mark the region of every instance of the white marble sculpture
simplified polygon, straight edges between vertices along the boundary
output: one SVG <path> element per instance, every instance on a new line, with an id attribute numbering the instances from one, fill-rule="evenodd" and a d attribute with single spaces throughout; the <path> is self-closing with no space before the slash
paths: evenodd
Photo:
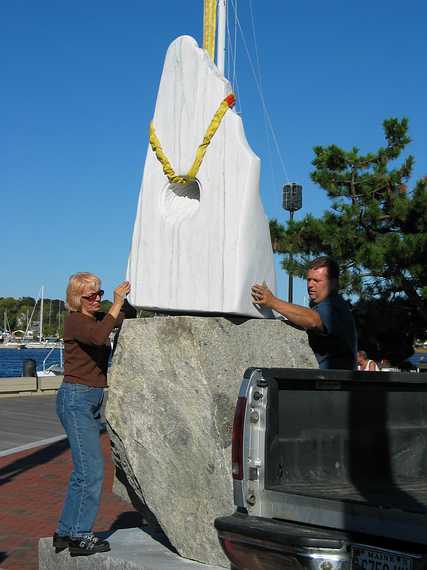
<path id="1" fill-rule="evenodd" d="M 197 181 L 185 186 L 170 183 L 152 148 L 148 147 L 129 260 L 127 275 L 132 284 L 131 302 L 136 306 L 163 311 L 177 311 L 189 313 L 222 313 L 256 317 L 272 316 L 267 312 L 262 312 L 251 303 L 250 284 L 264 281 L 275 292 L 275 272 L 268 224 L 260 198 L 259 189 L 260 160 L 252 151 L 246 140 L 241 119 L 232 108 L 226 113 L 208 148 L 197 175 Z M 185 36 L 176 39 L 167 50 L 153 121 L 155 131 L 164 152 L 177 175 L 186 175 L 194 160 L 196 151 L 221 101 L 232 92 L 231 87 L 204 50 L 200 49 L 193 38 Z"/>

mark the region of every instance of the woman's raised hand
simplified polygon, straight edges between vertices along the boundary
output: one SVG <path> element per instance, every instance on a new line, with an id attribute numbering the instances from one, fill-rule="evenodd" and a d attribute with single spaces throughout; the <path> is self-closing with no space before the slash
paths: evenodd
<path id="1" fill-rule="evenodd" d="M 126 296 L 130 291 L 130 284 L 128 281 L 124 281 L 124 282 L 117 286 L 114 291 L 114 303 L 121 304 L 123 304 L 123 302 Z"/>

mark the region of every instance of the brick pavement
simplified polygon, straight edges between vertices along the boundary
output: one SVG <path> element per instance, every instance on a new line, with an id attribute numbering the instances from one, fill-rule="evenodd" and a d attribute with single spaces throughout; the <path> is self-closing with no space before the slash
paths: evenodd
<path id="1" fill-rule="evenodd" d="M 66 439 L 44 447 L 34 448 L 11 455 L 0 458 L 0 570 L 38 570 L 38 538 L 52 536 L 61 511 L 69 477 L 72 467 L 68 443 Z M 130 504 L 116 497 L 112 492 L 113 470 L 108 435 L 104 432 L 102 439 L 105 461 L 105 478 L 101 506 L 94 528 L 95 532 L 137 527 L 142 524 L 141 517 Z"/>

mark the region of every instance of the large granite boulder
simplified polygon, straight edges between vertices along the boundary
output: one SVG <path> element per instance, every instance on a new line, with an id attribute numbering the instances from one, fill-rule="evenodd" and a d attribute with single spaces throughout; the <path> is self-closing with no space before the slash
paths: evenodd
<path id="1" fill-rule="evenodd" d="M 308 346 L 305 333 L 292 328 L 282 321 L 252 319 L 235 322 L 221 317 L 164 316 L 125 321 L 116 349 L 109 379 L 109 393 L 106 413 L 119 475 L 125 473 L 131 496 L 152 513 L 180 555 L 209 564 L 228 565 L 219 545 L 213 523 L 215 517 L 233 512 L 231 464 L 231 440 L 234 409 L 244 371 L 250 366 L 269 367 L 317 367 L 316 362 Z"/>

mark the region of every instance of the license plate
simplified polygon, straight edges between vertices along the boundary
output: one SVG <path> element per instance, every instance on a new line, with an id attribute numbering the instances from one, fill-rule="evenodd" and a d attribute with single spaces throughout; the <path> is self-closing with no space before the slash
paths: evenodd
<path id="1" fill-rule="evenodd" d="M 414 566 L 414 559 L 398 552 L 354 546 L 352 548 L 352 570 L 413 570 Z"/>

